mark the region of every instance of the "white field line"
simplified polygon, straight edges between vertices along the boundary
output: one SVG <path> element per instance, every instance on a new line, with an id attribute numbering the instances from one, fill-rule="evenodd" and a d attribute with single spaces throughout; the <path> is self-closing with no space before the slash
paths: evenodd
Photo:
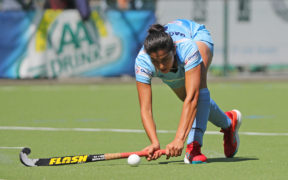
<path id="1" fill-rule="evenodd" d="M 23 149 L 25 147 L 0 147 L 0 149 Z M 0 178 L 0 180 L 1 180 L 1 179 Z"/>
<path id="2" fill-rule="evenodd" d="M 89 128 L 61 128 L 41 127 L 28 127 L 8 126 L 0 126 L 0 130 L 10 130 L 29 131 L 69 131 L 88 132 L 109 132 L 128 133 L 145 133 L 145 131 L 144 130 L 134 129 L 109 129 Z M 271 133 L 253 132 L 239 132 L 240 135 L 259 136 L 288 136 L 288 133 Z M 172 133 L 176 133 L 176 131 L 174 130 L 159 130 L 156 132 L 163 134 Z M 206 131 L 205 134 L 214 135 L 221 135 L 223 134 L 217 131 Z"/>

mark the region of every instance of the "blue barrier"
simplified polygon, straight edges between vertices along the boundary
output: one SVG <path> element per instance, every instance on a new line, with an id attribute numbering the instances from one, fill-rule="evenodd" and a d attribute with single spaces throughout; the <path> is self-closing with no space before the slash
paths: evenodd
<path id="1" fill-rule="evenodd" d="M 82 21 L 77 10 L 46 10 L 41 12 L 37 11 L 19 12 L 14 11 L 0 12 L 0 78 L 10 78 L 14 79 L 19 78 L 45 78 L 78 77 L 85 77 L 106 76 L 104 77 L 128 75 L 134 76 L 134 60 L 146 36 L 146 32 L 150 25 L 154 23 L 156 18 L 154 12 L 146 10 L 140 11 L 123 11 L 111 10 L 104 12 L 92 11 L 90 18 L 86 21 Z"/>

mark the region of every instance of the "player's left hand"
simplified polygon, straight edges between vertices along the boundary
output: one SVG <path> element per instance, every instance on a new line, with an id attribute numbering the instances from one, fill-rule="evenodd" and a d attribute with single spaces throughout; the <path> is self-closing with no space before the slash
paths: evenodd
<path id="1" fill-rule="evenodd" d="M 169 159 L 170 157 L 174 157 L 181 156 L 184 145 L 184 141 L 183 141 L 179 139 L 174 139 L 172 142 L 167 145 L 166 146 L 166 154 L 167 158 L 165 159 Z"/>

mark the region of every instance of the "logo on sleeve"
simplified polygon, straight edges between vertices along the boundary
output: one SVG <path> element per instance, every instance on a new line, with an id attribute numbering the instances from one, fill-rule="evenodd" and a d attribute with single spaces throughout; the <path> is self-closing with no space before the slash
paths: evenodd
<path id="1" fill-rule="evenodd" d="M 182 26 L 183 23 L 180 21 L 179 21 L 175 20 L 177 21 L 173 21 L 168 24 L 176 24 L 180 26 Z"/>
<path id="2" fill-rule="evenodd" d="M 185 59 L 185 66 L 189 65 L 189 64 L 193 63 L 199 59 L 200 57 L 199 51 L 196 51 L 195 53 L 189 56 L 187 56 L 189 57 Z"/>
<path id="3" fill-rule="evenodd" d="M 152 74 L 153 73 L 148 70 L 148 69 L 138 66 L 137 66 L 135 70 L 137 76 L 138 75 L 149 78 L 151 78 Z"/>

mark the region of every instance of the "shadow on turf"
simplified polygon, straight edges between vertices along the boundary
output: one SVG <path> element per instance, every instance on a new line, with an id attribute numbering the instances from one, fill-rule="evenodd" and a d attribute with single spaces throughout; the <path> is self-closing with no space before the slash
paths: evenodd
<path id="1" fill-rule="evenodd" d="M 239 162 L 244 161 L 259 160 L 258 158 L 242 157 L 226 158 L 222 157 L 224 158 L 208 158 L 208 163 L 227 162 Z M 181 161 L 173 161 L 159 162 L 159 164 L 163 164 L 178 163 L 182 163 L 184 164 L 183 160 L 179 160 Z"/>
<path id="2" fill-rule="evenodd" d="M 208 159 L 208 163 L 224 162 L 235 162 L 248 161 L 255 160 L 259 160 L 258 158 L 246 157 L 241 157 L 227 158 L 221 157 L 223 158 L 210 158 Z"/>

